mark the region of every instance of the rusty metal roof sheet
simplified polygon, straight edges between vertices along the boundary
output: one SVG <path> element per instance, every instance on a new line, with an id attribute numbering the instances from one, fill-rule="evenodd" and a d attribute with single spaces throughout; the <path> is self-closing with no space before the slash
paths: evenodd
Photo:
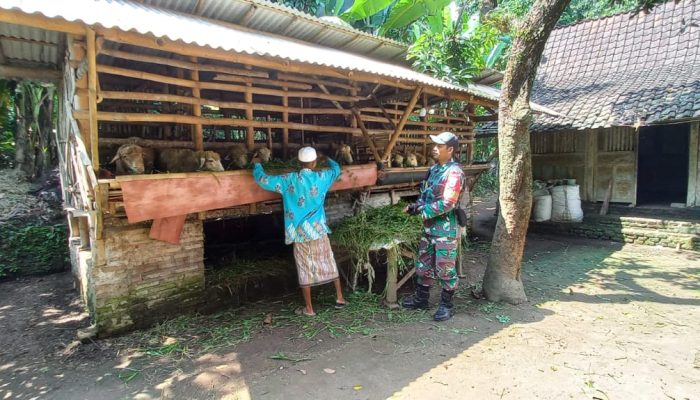
<path id="1" fill-rule="evenodd" d="M 66 7 L 62 2 L 39 0 L 4 0 L 0 4 L 0 8 L 9 9 L 16 9 L 28 14 L 38 13 L 50 18 L 60 18 L 70 21 L 80 21 L 89 25 L 95 25 L 163 37 L 192 44 L 252 55 L 267 56 L 351 71 L 361 71 L 381 76 L 395 78 L 452 91 L 468 93 L 489 100 L 498 101 L 499 91 L 491 87 L 475 84 L 457 86 L 407 68 L 339 50 L 249 30 L 219 24 L 214 21 L 170 10 L 150 6 L 126 0 L 71 0 L 71 7 Z"/>

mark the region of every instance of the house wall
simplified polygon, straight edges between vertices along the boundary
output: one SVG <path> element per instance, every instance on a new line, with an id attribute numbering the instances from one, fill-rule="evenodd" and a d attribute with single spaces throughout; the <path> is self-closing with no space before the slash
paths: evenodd
<path id="1" fill-rule="evenodd" d="M 576 179 L 581 188 L 581 199 L 587 201 L 604 201 L 612 177 L 613 181 L 611 202 L 636 204 L 638 160 L 638 132 L 632 127 L 613 127 L 578 131 L 556 131 L 544 133 L 531 133 L 531 140 L 533 171 L 533 178 L 542 180 L 572 178 Z M 688 188 L 686 206 L 693 207 L 700 205 L 700 121 L 690 122 Z"/>
<path id="2" fill-rule="evenodd" d="M 533 179 L 543 180 L 572 178 L 576 179 L 578 184 L 584 187 L 585 183 L 586 141 L 586 133 L 582 131 L 566 130 L 531 134 L 531 142 Z"/>
<path id="3" fill-rule="evenodd" d="M 637 134 L 633 127 L 613 127 L 587 130 L 564 130 L 531 134 L 531 141 L 533 172 L 533 178 L 541 180 L 574 178 L 580 186 L 582 201 L 604 201 L 612 177 L 613 181 L 611 201 L 625 203 L 636 203 L 636 162 Z"/>

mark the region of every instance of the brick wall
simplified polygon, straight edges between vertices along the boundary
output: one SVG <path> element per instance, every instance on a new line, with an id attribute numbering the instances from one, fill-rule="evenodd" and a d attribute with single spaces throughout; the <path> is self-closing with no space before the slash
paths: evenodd
<path id="1" fill-rule="evenodd" d="M 111 334 L 147 326 L 171 316 L 195 309 L 201 303 L 201 293 L 204 288 L 203 239 L 202 221 L 192 219 L 187 221 L 183 230 L 180 244 L 176 245 L 149 239 L 150 222 L 129 225 L 122 218 L 105 221 L 103 240 L 96 241 L 93 250 L 93 261 L 89 277 L 88 303 L 100 335 Z"/>

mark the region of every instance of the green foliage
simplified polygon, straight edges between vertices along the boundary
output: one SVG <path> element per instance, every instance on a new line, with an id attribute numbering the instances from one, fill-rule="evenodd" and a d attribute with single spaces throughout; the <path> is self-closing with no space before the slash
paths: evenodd
<path id="1" fill-rule="evenodd" d="M 582 20 L 599 18 L 622 12 L 628 12 L 636 9 L 641 6 L 643 7 L 647 3 L 651 5 L 659 2 L 652 0 L 572 0 L 562 15 L 558 23 L 560 25 L 566 25 L 578 22 Z M 525 15 L 529 11 L 535 0 L 504 0 L 498 2 L 498 6 L 497 10 L 511 14 L 514 18 L 519 18 Z"/>
<path id="2" fill-rule="evenodd" d="M 38 225 L 32 224 L 28 225 L 12 224 L 0 224 L 0 278 L 9 276 L 20 275 L 39 274 L 60 271 L 64 269 L 69 260 L 67 241 L 67 231 L 65 225 Z"/>
<path id="3" fill-rule="evenodd" d="M 344 20 L 351 21 L 355 21 L 369 17 L 387 8 L 395 0 L 355 0 L 351 7 L 341 15 Z"/>
<path id="4" fill-rule="evenodd" d="M 450 3 L 450 0 L 399 0 L 392 8 L 386 21 L 379 30 L 379 34 L 383 34 L 392 29 L 401 29 L 416 21 L 422 17 L 441 16 L 445 7 Z"/>
<path id="5" fill-rule="evenodd" d="M 4 168 L 11 167 L 14 160 L 14 153 L 15 149 L 14 138 L 14 134 L 16 127 L 15 121 L 14 98 L 13 94 L 14 90 L 9 81 L 0 80 L 0 168 Z"/>
<path id="6" fill-rule="evenodd" d="M 273 1 L 298 10 L 302 11 L 311 15 L 317 15 L 319 9 L 325 9 L 327 3 L 329 3 L 328 1 L 320 0 L 276 0 L 278 1 Z M 333 5 L 336 2 L 333 0 Z"/>
<path id="7" fill-rule="evenodd" d="M 465 84 L 485 68 L 501 67 L 504 54 L 510 43 L 510 38 L 490 24 L 479 23 L 478 13 L 471 16 L 463 15 L 460 20 L 440 31 L 426 30 L 419 36 L 409 50 L 408 58 L 413 61 L 413 66 L 424 72 L 428 72 L 440 78 L 445 78 L 453 82 Z"/>

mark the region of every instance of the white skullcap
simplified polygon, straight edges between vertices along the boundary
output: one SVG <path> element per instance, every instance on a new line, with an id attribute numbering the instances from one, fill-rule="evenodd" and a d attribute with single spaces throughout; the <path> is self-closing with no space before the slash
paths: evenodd
<path id="1" fill-rule="evenodd" d="M 304 162 L 311 162 L 316 160 L 317 159 L 317 155 L 316 150 L 312 147 L 302 147 L 298 152 L 298 157 L 299 161 Z"/>

